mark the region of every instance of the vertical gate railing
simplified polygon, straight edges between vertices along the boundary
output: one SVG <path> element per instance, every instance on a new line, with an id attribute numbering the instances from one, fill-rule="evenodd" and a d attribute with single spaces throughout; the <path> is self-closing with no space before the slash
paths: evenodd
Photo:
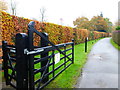
<path id="1" fill-rule="evenodd" d="M 34 27 L 35 22 L 30 22 L 28 26 L 28 35 L 21 33 L 20 33 L 16 35 L 16 39 L 15 46 L 11 46 L 11 47 L 5 42 L 3 42 L 3 56 L 4 74 L 6 81 L 6 85 L 10 85 L 17 89 L 17 90 L 21 90 L 23 88 L 31 90 L 39 90 L 43 88 L 47 85 L 53 80 L 61 73 L 72 64 L 74 63 L 74 40 L 72 40 L 72 42 L 55 45 L 51 42 L 48 39 L 48 35 L 45 33 L 38 32 Z M 41 36 L 41 46 L 34 47 L 33 42 L 34 44 L 34 40 L 33 36 L 35 32 L 40 38 Z M 12 78 L 13 79 L 17 80 L 16 81 L 16 83 L 14 85 L 10 83 Z M 14 59 L 15 63 L 10 63 L 12 60 L 10 59 L 13 59 L 12 55 L 14 56 Z M 13 64 L 15 64 L 13 68 L 11 65 Z M 11 54 L 8 53 L 14 53 L 15 55 Z M 49 43 L 52 46 L 48 46 Z M 9 78 L 9 72 L 11 75 Z M 11 72 L 8 70 L 11 69 Z"/>
<path id="2" fill-rule="evenodd" d="M 3 58 L 2 56 L 3 60 L 3 64 L 4 76 L 6 83 L 6 85 L 10 85 L 15 88 L 17 88 L 16 83 L 17 82 L 16 79 L 16 56 L 15 58 L 16 54 L 17 53 L 11 51 L 16 49 L 15 46 L 9 45 L 8 45 L 6 41 L 3 41 L 2 44 Z"/>

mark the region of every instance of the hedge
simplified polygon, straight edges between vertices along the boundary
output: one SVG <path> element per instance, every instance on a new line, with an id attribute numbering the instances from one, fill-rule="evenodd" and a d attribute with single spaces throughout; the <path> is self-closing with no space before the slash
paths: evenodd
<path id="1" fill-rule="evenodd" d="M 112 34 L 112 38 L 114 42 L 120 46 L 120 30 L 115 30 L 117 31 L 113 31 Z"/>
<path id="2" fill-rule="evenodd" d="M 14 44 L 15 40 L 15 38 L 14 38 L 17 32 L 18 33 L 27 33 L 28 31 L 28 23 L 31 21 L 35 21 L 35 27 L 38 31 L 43 32 L 47 32 L 49 36 L 50 41 L 54 43 L 55 44 L 70 42 L 73 39 L 75 39 L 75 43 L 79 43 L 84 42 L 85 38 L 88 37 L 89 37 L 89 40 L 94 39 L 96 39 L 104 36 L 108 36 L 107 33 L 103 33 L 95 31 L 93 32 L 88 31 L 90 30 L 84 29 L 80 29 L 64 26 L 59 25 L 51 23 L 44 22 L 42 23 L 38 21 L 28 19 L 21 17 L 14 16 L 2 11 L 1 15 L 2 19 L 2 40 L 6 40 L 9 44 Z M 34 40 L 34 45 L 39 45 L 40 38 L 35 34 L 34 35 L 35 39 Z"/>
<path id="3" fill-rule="evenodd" d="M 51 23 L 44 22 L 42 23 L 38 21 L 34 20 L 31 20 L 26 18 L 14 16 L 2 11 L 0 11 L 1 12 L 0 15 L 0 21 L 1 19 L 0 25 L 0 45 L 3 43 L 1 43 L 2 41 L 6 41 L 9 43 L 7 44 L 14 45 L 15 43 L 15 35 L 18 33 L 27 33 L 28 31 L 28 25 L 30 21 L 35 21 L 35 28 L 40 32 L 44 32 L 48 33 L 49 37 L 49 40 L 55 44 L 65 43 L 67 42 L 71 42 L 72 38 L 73 39 L 75 40 L 75 44 L 81 43 L 84 42 L 86 37 L 90 38 L 89 39 L 89 40 L 96 39 L 102 37 L 110 36 L 107 34 L 109 33 L 99 32 L 95 31 L 91 32 L 89 30 L 85 29 L 80 29 L 64 26 Z M 35 34 L 34 35 L 34 45 L 40 45 L 40 37 Z M 0 57 L 2 56 L 2 52 L 0 47 Z"/>
<path id="4" fill-rule="evenodd" d="M 0 15 L 0 60 L 2 57 L 2 46 L 1 48 L 2 44 L 2 17 Z M 0 65 L 2 63 L 1 59 L 0 61 Z"/>

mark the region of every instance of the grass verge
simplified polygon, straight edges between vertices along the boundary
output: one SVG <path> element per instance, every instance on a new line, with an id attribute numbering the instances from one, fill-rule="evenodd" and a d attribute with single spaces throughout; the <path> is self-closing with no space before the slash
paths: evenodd
<path id="1" fill-rule="evenodd" d="M 120 46 L 114 42 L 112 38 L 111 37 L 110 41 L 113 46 L 117 49 L 120 50 Z"/>
<path id="2" fill-rule="evenodd" d="M 56 78 L 54 78 L 56 79 L 52 81 L 46 88 L 74 88 L 74 86 L 77 82 L 78 77 L 81 75 L 82 69 L 84 65 L 86 62 L 88 53 L 89 53 L 93 45 L 99 40 L 101 39 L 96 39 L 98 40 L 94 40 L 88 41 L 88 49 L 86 54 L 84 48 L 85 47 L 85 43 L 80 44 L 76 45 L 75 46 L 75 51 L 74 56 L 75 54 L 75 59 L 74 64 L 73 64 L 68 68 L 61 74 Z"/>

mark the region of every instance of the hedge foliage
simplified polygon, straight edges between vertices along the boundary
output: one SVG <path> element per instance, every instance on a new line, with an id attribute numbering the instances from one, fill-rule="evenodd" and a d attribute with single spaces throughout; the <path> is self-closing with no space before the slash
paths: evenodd
<path id="1" fill-rule="evenodd" d="M 103 32 L 101 33 L 102 32 L 97 32 L 95 31 L 91 32 L 86 29 L 81 29 L 73 28 L 65 26 L 58 25 L 56 24 L 43 22 L 43 23 L 34 20 L 35 22 L 35 28 L 40 32 L 47 32 L 49 36 L 49 40 L 55 44 L 70 42 L 73 39 L 75 39 L 75 43 L 79 43 L 84 42 L 85 38 L 88 37 L 89 37 L 89 40 L 94 39 L 96 39 L 104 36 L 108 36 L 108 34 Z M 5 12 L 2 12 L 0 15 L 2 18 L 2 40 L 6 40 L 9 44 L 14 44 L 15 40 L 15 35 L 18 33 L 27 33 L 28 31 L 28 23 L 33 20 L 28 19 L 24 18 L 11 15 Z M 40 40 L 40 36 L 39 38 L 35 33 L 34 35 L 35 39 L 34 40 L 34 45 L 38 45 Z"/>
<path id="2" fill-rule="evenodd" d="M 120 30 L 120 26 L 118 26 L 117 25 L 116 30 Z"/>
<path id="3" fill-rule="evenodd" d="M 113 31 L 112 34 L 112 38 L 114 42 L 120 46 L 120 30 L 115 30 L 117 31 Z"/>

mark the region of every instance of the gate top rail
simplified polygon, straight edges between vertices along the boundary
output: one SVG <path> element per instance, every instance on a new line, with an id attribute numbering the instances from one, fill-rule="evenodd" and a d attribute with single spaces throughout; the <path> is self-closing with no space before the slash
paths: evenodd
<path id="1" fill-rule="evenodd" d="M 34 51 L 29 51 L 26 49 L 24 49 L 24 54 L 30 55 L 31 54 L 43 53 L 43 51 L 48 52 L 48 51 L 57 50 L 55 47 L 49 46 L 45 46 L 47 47 L 40 47 L 42 48 L 38 47 L 33 50 Z M 73 44 L 73 42 L 67 42 L 69 43 L 65 43 L 56 45 L 55 46 L 59 48 L 65 46 Z M 11 49 L 10 47 L 10 52 L 16 53 L 16 50 L 13 46 Z"/>

